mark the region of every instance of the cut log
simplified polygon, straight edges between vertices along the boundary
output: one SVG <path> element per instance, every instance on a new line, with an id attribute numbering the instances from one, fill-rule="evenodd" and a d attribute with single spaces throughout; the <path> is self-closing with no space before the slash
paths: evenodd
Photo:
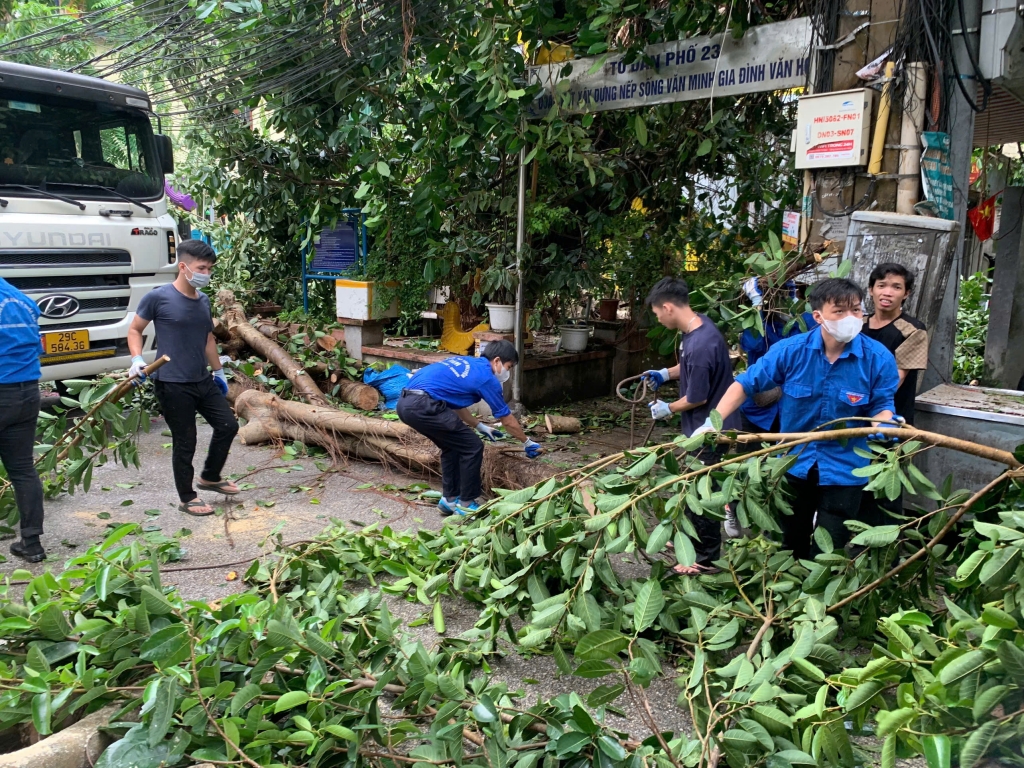
<path id="1" fill-rule="evenodd" d="M 234 404 L 236 413 L 248 422 L 238 431 L 242 444 L 253 445 L 276 441 L 298 441 L 308 445 L 320 445 L 337 457 L 344 455 L 381 462 L 400 468 L 430 475 L 440 475 L 440 454 L 434 444 L 405 424 L 282 399 L 272 394 L 249 390 L 238 393 Z M 549 465 L 528 459 L 523 455 L 510 455 L 500 446 L 486 445 L 482 477 L 485 488 L 521 488 L 541 482 L 556 472 Z"/>
<path id="2" fill-rule="evenodd" d="M 275 342 L 265 336 L 248 322 L 242 307 L 231 290 L 223 290 L 218 293 L 218 301 L 223 311 L 223 319 L 232 335 L 242 338 L 248 346 L 275 365 L 292 383 L 295 394 L 310 403 L 318 406 L 329 407 L 327 399 L 304 369 L 283 349 Z"/>
<path id="3" fill-rule="evenodd" d="M 315 343 L 318 348 L 326 352 L 331 352 L 337 347 L 338 342 L 332 335 L 325 335 L 317 338 Z"/>
<path id="4" fill-rule="evenodd" d="M 232 338 L 230 332 L 224 323 L 218 316 L 213 319 L 213 334 L 218 341 L 227 342 Z"/>
<path id="5" fill-rule="evenodd" d="M 30 746 L 10 753 L 0 755 L 0 768 L 86 768 L 95 764 L 101 754 L 115 738 L 98 729 L 108 725 L 111 717 L 119 710 L 121 706 L 109 706 L 85 717 L 81 720 Z"/>
<path id="6" fill-rule="evenodd" d="M 305 368 L 309 375 L 324 382 L 324 389 L 332 392 L 334 385 L 338 385 L 338 391 L 333 395 L 342 401 L 352 405 L 361 410 L 377 410 L 380 400 L 380 392 L 373 387 L 348 379 L 342 374 L 336 371 L 331 371 L 328 364 L 324 362 L 318 362 Z"/>
<path id="7" fill-rule="evenodd" d="M 546 414 L 545 419 L 546 428 L 550 434 L 575 434 L 582 431 L 582 424 L 579 418 Z"/>

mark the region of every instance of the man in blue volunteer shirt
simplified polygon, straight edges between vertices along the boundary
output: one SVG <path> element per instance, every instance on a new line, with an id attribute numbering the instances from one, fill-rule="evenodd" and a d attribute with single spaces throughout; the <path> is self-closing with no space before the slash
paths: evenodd
<path id="1" fill-rule="evenodd" d="M 35 303 L 0 277 L 0 459 L 13 486 L 20 519 L 20 539 L 9 546 L 12 554 L 29 562 L 41 562 L 46 556 L 39 539 L 43 531 L 43 488 L 34 464 L 34 451 L 36 427 L 40 406 L 39 381 L 41 377 L 40 357 L 42 350 L 38 319 L 40 313 Z"/>
<path id="2" fill-rule="evenodd" d="M 818 327 L 810 332 L 779 341 L 760 360 L 737 377 L 716 408 L 724 419 L 735 412 L 747 398 L 780 386 L 780 432 L 807 432 L 833 420 L 851 417 L 869 417 L 876 422 L 893 421 L 894 397 L 899 381 L 895 360 L 885 347 L 860 333 L 863 326 L 862 289 L 847 279 L 829 278 L 816 285 L 809 298 Z M 869 465 L 871 459 L 860 456 L 854 449 L 868 450 L 866 437 L 840 441 L 811 442 L 796 449 L 797 460 L 786 476 L 793 494 L 791 516 L 783 517 L 784 545 L 798 558 L 810 558 L 814 520 L 829 533 L 835 546 L 842 549 L 851 537 L 844 521 L 858 518 L 862 489 L 867 479 L 853 475 L 853 470 Z M 694 434 L 715 431 L 709 418 Z M 849 426 L 863 426 L 863 422 L 850 422 Z"/>
<path id="3" fill-rule="evenodd" d="M 682 434 L 689 436 L 704 422 L 733 382 L 732 368 L 728 347 L 721 333 L 707 316 L 694 311 L 689 304 L 689 288 L 684 279 L 666 277 L 653 286 L 646 300 L 662 326 L 681 332 L 678 364 L 670 368 L 646 371 L 643 376 L 655 390 L 670 380 L 679 380 L 679 399 L 669 402 L 657 400 L 649 404 L 652 419 L 670 419 L 674 413 L 680 413 Z M 721 525 L 717 519 L 688 513 L 699 538 L 695 543 L 696 564 L 688 566 L 678 564 L 670 571 L 674 575 L 696 575 L 714 570 L 713 562 L 719 558 L 721 547 Z M 725 452 L 716 447 L 708 452 L 705 463 L 718 463 Z M 725 423 L 726 428 L 739 429 L 739 417 L 732 416 Z M 727 506 L 723 511 L 727 518 L 732 513 Z"/>
<path id="4" fill-rule="evenodd" d="M 785 338 L 807 332 L 817 327 L 811 312 L 803 312 L 797 320 L 777 310 L 761 311 L 762 323 L 764 330 L 763 335 L 755 329 L 744 329 L 739 341 L 740 348 L 745 354 L 748 368 L 754 365 L 775 344 Z M 778 432 L 778 402 L 781 392 L 776 389 L 745 400 L 740 409 L 743 430 L 747 432 Z M 759 308 L 763 305 L 763 296 L 756 278 L 752 278 L 743 283 L 743 289 L 754 307 Z M 795 298 L 795 284 L 788 283 L 791 298 Z M 729 526 L 728 520 L 726 526 L 728 532 Z"/>
<path id="5" fill-rule="evenodd" d="M 501 384 L 508 380 L 511 368 L 519 362 L 518 353 L 510 342 L 503 340 L 487 344 L 481 357 L 453 357 L 427 366 L 414 373 L 397 403 L 397 413 L 402 421 L 432 441 L 441 451 L 443 495 L 438 505 L 442 515 L 465 514 L 477 509 L 482 491 L 480 473 L 484 451 L 482 441 L 472 433 L 473 427 L 493 442 L 503 435 L 499 430 L 478 420 L 469 413 L 469 407 L 483 399 L 511 435 L 522 442 L 527 456 L 533 459 L 541 453 L 540 445 L 529 439 L 504 401 Z"/>
<path id="6" fill-rule="evenodd" d="M 229 495 L 237 494 L 240 490 L 234 483 L 221 479 L 221 473 L 239 426 L 226 399 L 228 389 L 214 336 L 209 298 L 200 291 L 209 284 L 216 255 L 210 246 L 198 240 L 185 240 L 178 247 L 178 273 L 174 282 L 156 288 L 142 298 L 129 330 L 128 345 L 134 361 L 128 372 L 144 381 L 143 333 L 151 321 L 156 328 L 158 355 L 167 355 L 171 360 L 153 374 L 156 395 L 172 437 L 172 468 L 181 511 L 194 516 L 212 515 L 216 510 L 199 498 L 193 486 L 194 473 L 193 462 L 197 442 L 196 413 L 201 414 L 214 431 L 203 471 L 197 484 L 199 488 Z"/>

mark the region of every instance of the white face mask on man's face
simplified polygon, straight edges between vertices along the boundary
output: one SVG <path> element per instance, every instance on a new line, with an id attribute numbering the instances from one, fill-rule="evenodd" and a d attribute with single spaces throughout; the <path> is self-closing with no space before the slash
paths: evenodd
<path id="1" fill-rule="evenodd" d="M 185 264 L 185 270 L 191 273 L 191 277 L 186 276 L 187 282 L 195 289 L 200 290 L 206 287 L 211 282 L 211 275 L 209 274 L 199 273 L 194 271 Z"/>
<path id="2" fill-rule="evenodd" d="M 837 320 L 822 319 L 822 325 L 835 340 L 840 343 L 847 343 L 853 340 L 861 331 L 863 327 L 863 318 L 855 315 L 849 315 Z"/>
<path id="3" fill-rule="evenodd" d="M 503 363 L 495 374 L 499 381 L 502 384 L 508 381 L 510 377 L 510 371 L 504 367 Z"/>

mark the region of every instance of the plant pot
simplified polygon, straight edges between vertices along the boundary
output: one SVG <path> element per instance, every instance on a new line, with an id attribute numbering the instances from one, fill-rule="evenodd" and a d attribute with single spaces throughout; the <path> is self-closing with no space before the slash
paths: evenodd
<path id="1" fill-rule="evenodd" d="M 599 300 L 599 306 L 598 310 L 599 316 L 602 321 L 613 321 L 617 320 L 617 312 L 620 301 L 617 299 L 604 298 Z"/>
<path id="2" fill-rule="evenodd" d="M 565 352 L 581 352 L 586 349 L 589 339 L 594 330 L 592 326 L 559 326 L 560 336 L 559 349 Z"/>
<path id="3" fill-rule="evenodd" d="M 499 304 L 485 303 L 489 316 L 489 324 L 492 331 L 500 333 L 504 333 L 513 331 L 515 324 L 515 304 Z"/>

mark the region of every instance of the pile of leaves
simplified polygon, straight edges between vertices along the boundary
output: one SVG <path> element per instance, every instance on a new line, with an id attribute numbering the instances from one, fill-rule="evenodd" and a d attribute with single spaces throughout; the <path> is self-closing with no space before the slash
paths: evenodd
<path id="1" fill-rule="evenodd" d="M 856 766 L 923 754 L 930 768 L 973 767 L 988 757 L 1021 766 L 1024 740 L 1024 488 L 1019 470 L 1009 470 L 979 493 L 935 488 L 908 461 L 927 445 L 914 439 L 876 452 L 868 486 L 892 498 L 902 489 L 933 500 L 935 511 L 874 527 L 859 526 L 849 551 L 838 550 L 820 529 L 815 560 L 798 561 L 771 539 L 789 510 L 784 474 L 795 459 L 782 455 L 793 443 L 764 448 L 707 467 L 699 462 L 704 437 L 611 456 L 531 488 L 504 494 L 478 515 L 441 531 L 398 532 L 386 527 L 334 528 L 315 540 L 286 547 L 248 570 L 249 591 L 209 605 L 185 599 L 161 584 L 161 548 L 126 542 L 130 525 L 67 564 L 67 571 L 33 578 L 20 600 L 4 600 L 0 632 L 0 727 L 28 721 L 45 734 L 74 714 L 119 700 L 122 739 L 109 748 L 98 767 L 176 765 L 205 760 L 252 766 L 463 765 L 522 768 L 594 765 L 604 768 L 728 766 Z M 562 675 L 604 680 L 586 700 L 571 692 L 528 708 L 488 676 L 488 658 L 506 652 L 551 653 Z M 725 545 L 718 575 L 663 579 L 670 562 L 694 562 L 692 514 L 717 517 L 730 499 L 750 536 Z M 679 703 L 694 724 L 689 733 L 664 732 L 645 703 L 644 687 L 673 666 L 678 673 Z M 432 648 L 400 632 L 383 598 L 385 594 L 419 602 L 439 637 Z M 477 626 L 457 637 L 446 637 L 445 595 L 467 600 L 479 607 Z M 645 741 L 607 728 L 607 718 L 630 697 L 652 732 Z"/>

